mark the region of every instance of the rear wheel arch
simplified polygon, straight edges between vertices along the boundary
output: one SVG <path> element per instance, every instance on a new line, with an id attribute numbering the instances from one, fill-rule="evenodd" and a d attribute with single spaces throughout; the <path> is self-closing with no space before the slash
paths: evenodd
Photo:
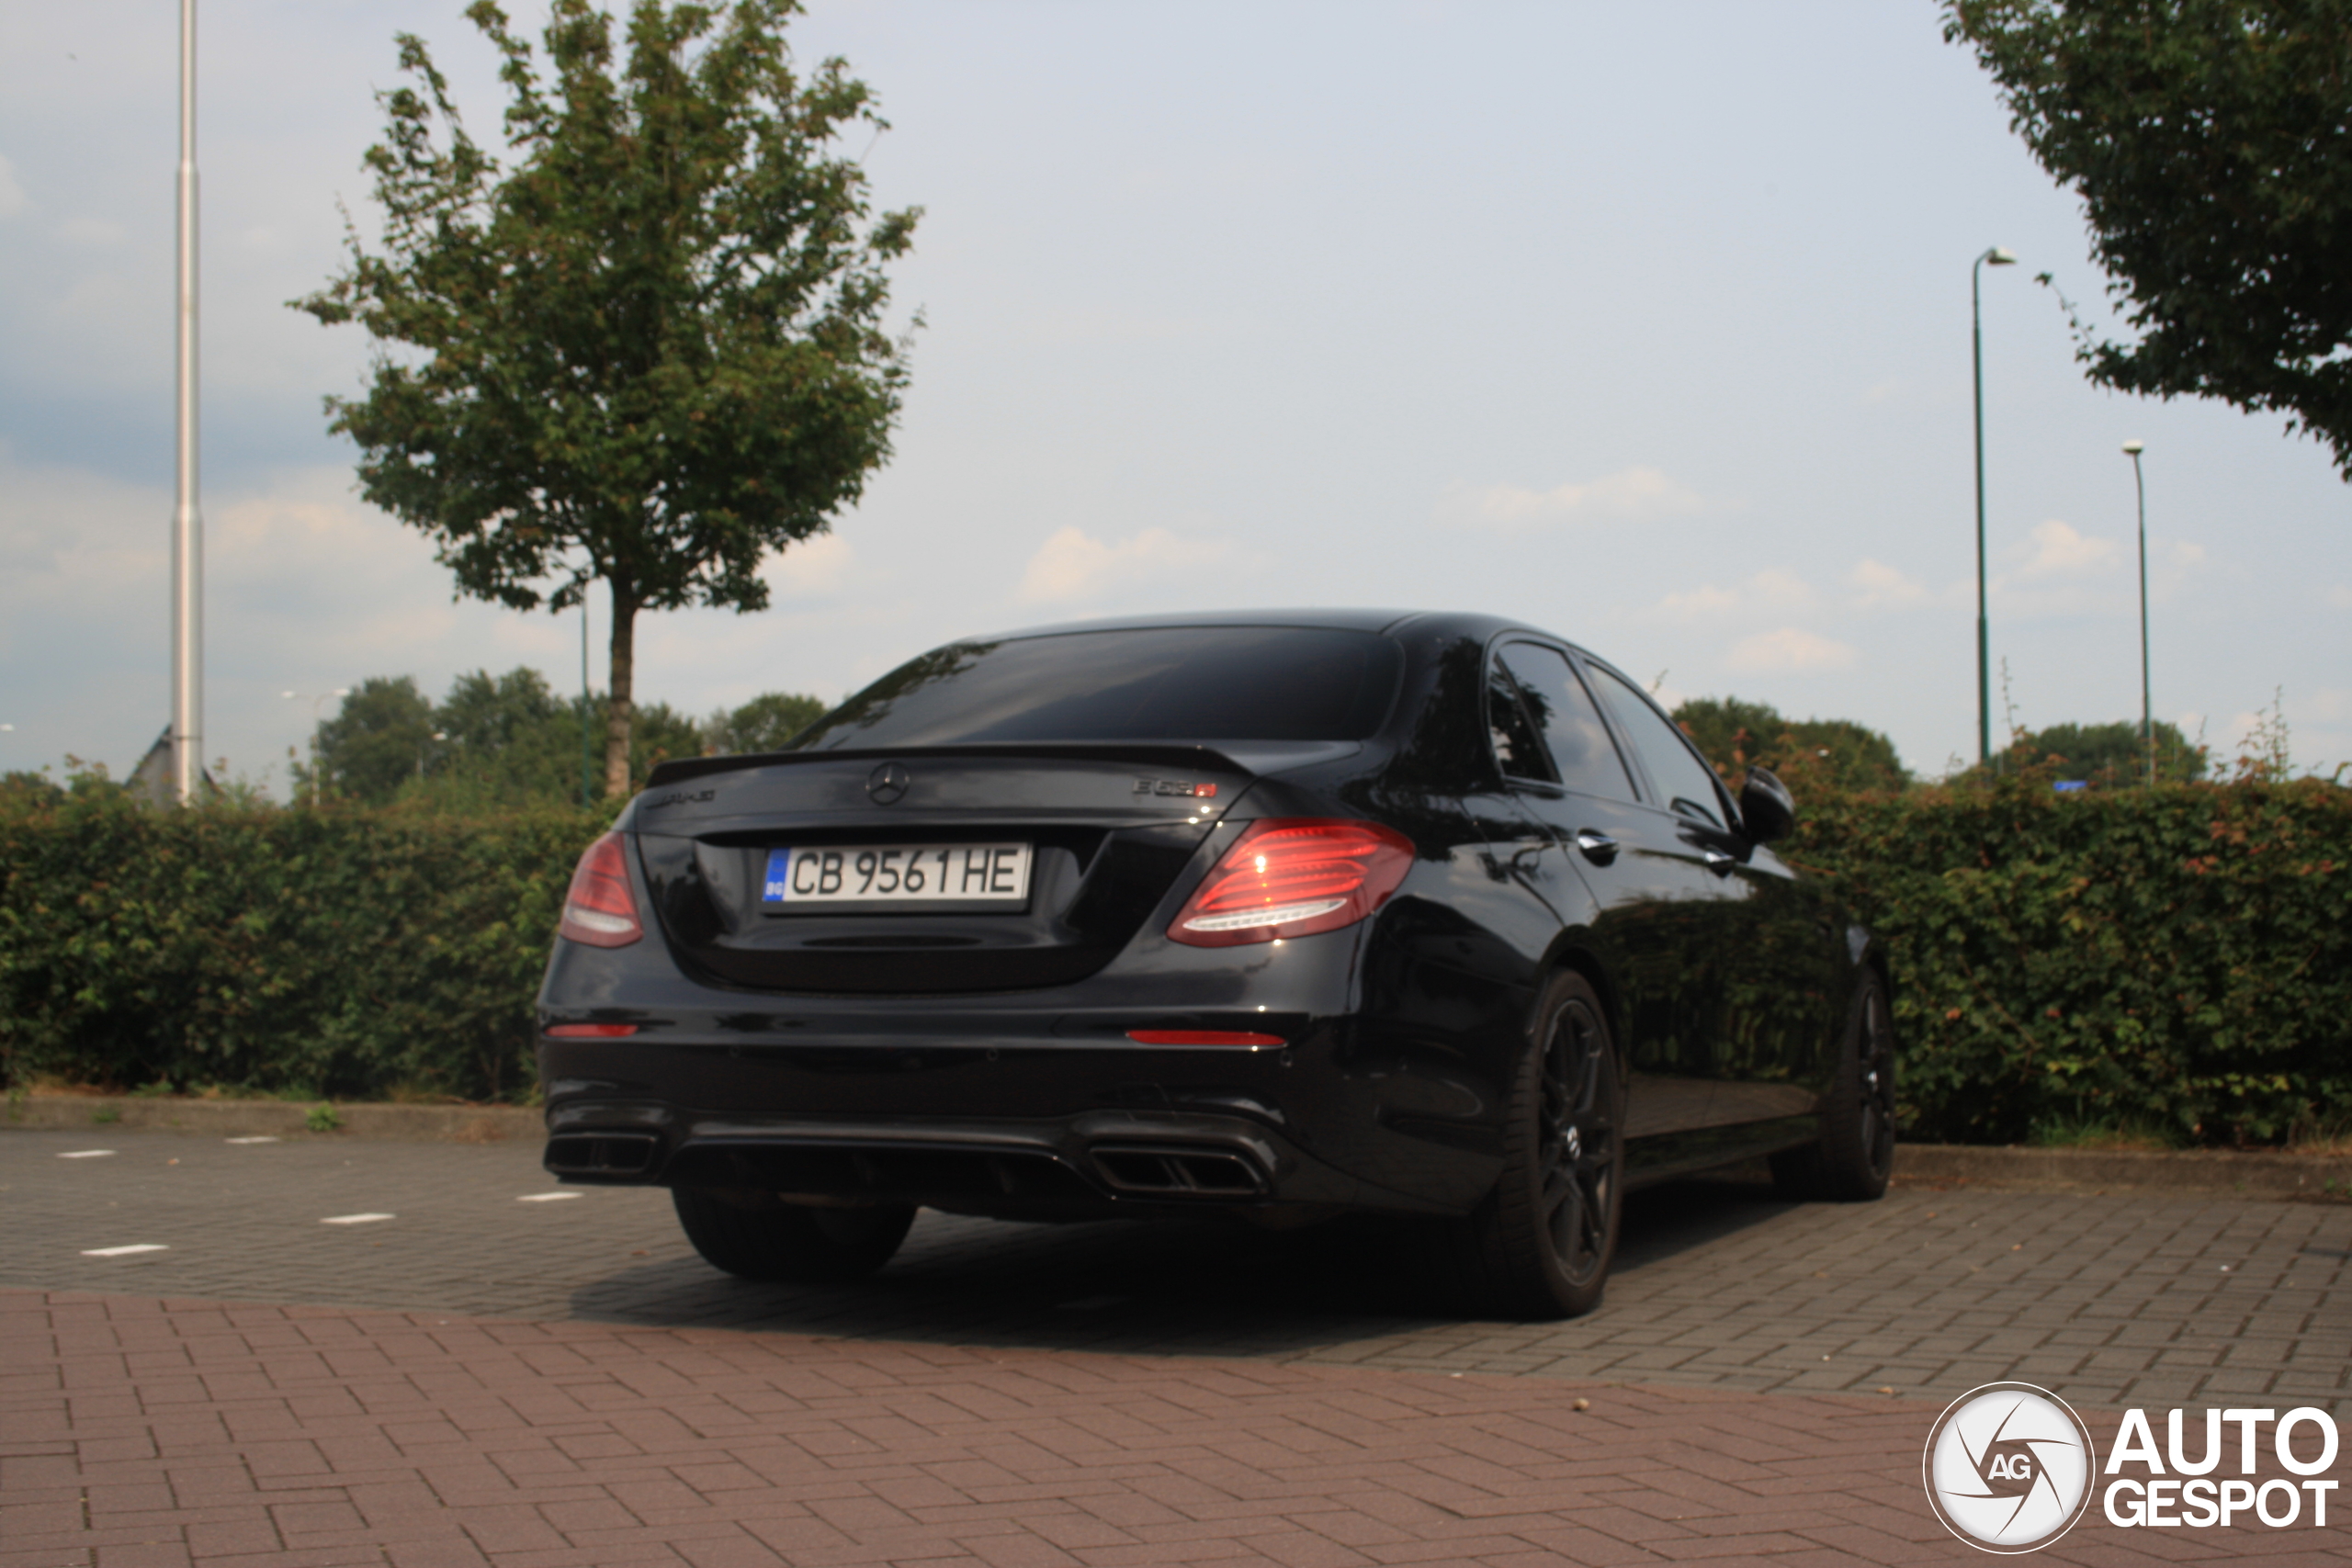
<path id="1" fill-rule="evenodd" d="M 1547 989 L 1551 976 L 1564 971 L 1578 974 L 1591 987 L 1600 1004 L 1603 1021 L 1622 1071 L 1630 1066 L 1630 1032 L 1622 997 L 1605 963 L 1573 933 L 1566 933 L 1548 958 L 1536 990 L 1539 999 Z"/>

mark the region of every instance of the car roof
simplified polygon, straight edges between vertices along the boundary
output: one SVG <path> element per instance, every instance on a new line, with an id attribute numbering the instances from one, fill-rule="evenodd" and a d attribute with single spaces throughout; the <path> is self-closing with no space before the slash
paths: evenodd
<path id="1" fill-rule="evenodd" d="M 1484 638 L 1507 631 L 1522 631 L 1555 638 L 1555 635 L 1509 618 L 1471 613 L 1415 611 L 1377 608 L 1319 607 L 1165 613 L 1055 623 L 955 640 L 960 642 L 989 642 L 1114 630 L 1227 626 L 1288 626 L 1396 634 L 1408 630 L 1443 633 Z"/>

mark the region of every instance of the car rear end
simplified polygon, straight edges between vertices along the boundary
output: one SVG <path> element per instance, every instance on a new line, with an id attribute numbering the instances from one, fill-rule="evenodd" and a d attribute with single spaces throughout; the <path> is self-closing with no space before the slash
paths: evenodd
<path id="1" fill-rule="evenodd" d="M 1260 1215 L 1426 1205 L 1330 1157 L 1353 1111 L 1329 1066 L 1347 1055 L 1370 919 L 1413 872 L 1412 840 L 1340 805 L 1328 782 L 1372 747 L 1395 699 L 1404 657 L 1396 643 L 1363 627 L 1145 627 L 956 645 L 915 661 L 842 706 L 787 753 L 667 765 L 581 863 L 539 1001 L 551 1170 L 567 1180 L 664 1184 L 813 1207 L 910 1203 L 1005 1217 L 1057 1218 L 1210 1204 Z"/>

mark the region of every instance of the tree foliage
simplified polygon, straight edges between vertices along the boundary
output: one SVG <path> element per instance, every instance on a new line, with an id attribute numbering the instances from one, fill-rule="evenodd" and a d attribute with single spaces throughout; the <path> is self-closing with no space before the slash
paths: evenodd
<path id="1" fill-rule="evenodd" d="M 1672 716 L 1736 791 L 1749 763 L 1766 765 L 1795 786 L 1803 782 L 1835 790 L 1901 790 L 1911 782 L 1890 738 L 1850 719 L 1787 719 L 1770 705 L 1728 697 L 1690 699 L 1675 709 Z"/>
<path id="2" fill-rule="evenodd" d="M 555 0 L 541 57 L 490 0 L 477 0 L 466 14 L 503 56 L 506 164 L 471 139 L 422 39 L 399 37 L 405 85 L 380 95 L 387 136 L 365 156 L 386 222 L 379 252 L 349 231 L 347 266 L 322 291 L 292 303 L 328 324 L 358 321 L 379 346 L 366 396 L 327 400 L 332 429 L 357 442 L 364 496 L 434 538 L 461 592 L 520 608 L 572 606 L 600 580 L 610 592 L 611 700 L 605 742 L 605 791 L 618 795 L 628 781 L 636 614 L 700 604 L 755 611 L 768 603 L 763 558 L 824 530 L 886 458 L 906 378 L 906 343 L 885 333 L 886 264 L 909 250 L 918 211 L 870 212 L 864 173 L 835 143 L 856 127 L 882 128 L 867 89 L 836 59 L 797 75 L 783 34 L 796 0 L 741 0 L 718 6 L 638 0 L 618 39 L 613 18 L 581 0 Z"/>
<path id="3" fill-rule="evenodd" d="M 2083 198 L 2095 254 L 2140 341 L 2109 343 L 2078 323 L 2079 354 L 2095 383 L 2134 393 L 2216 397 L 2249 411 L 2275 411 L 2332 448 L 2339 469 L 2352 480 L 2352 292 L 2344 260 L 2352 251 L 2352 0 L 1944 0 L 1946 39 L 1966 41 L 1998 85 L 2015 127 L 2043 168 Z"/>
<path id="4" fill-rule="evenodd" d="M 315 773 L 297 766 L 298 790 L 306 795 L 315 781 L 335 798 L 378 806 L 403 800 L 460 812 L 498 812 L 528 804 L 577 805 L 582 800 L 582 709 L 580 698 L 560 698 L 538 671 L 519 667 L 501 677 L 481 670 L 458 676 L 444 702 L 434 705 L 419 693 L 413 676 L 362 681 L 322 730 Z M 635 718 L 624 795 L 662 760 L 700 755 L 709 748 L 698 726 L 664 704 L 640 705 Z M 587 702 L 585 724 L 590 738 L 605 732 L 609 698 L 598 693 Z M 607 799 L 598 773 L 591 774 L 590 801 Z"/>
<path id="5" fill-rule="evenodd" d="M 828 711 L 828 705 L 816 696 L 798 694 L 767 693 L 736 708 L 717 710 L 704 723 L 703 733 L 707 750 L 718 754 L 752 754 L 781 750 L 790 739 Z"/>
<path id="6" fill-rule="evenodd" d="M 2079 781 L 2101 788 L 2141 784 L 2146 778 L 2148 750 L 2136 720 L 2127 720 L 2099 725 L 2061 724 L 2025 734 L 2010 750 L 2010 757 L 2029 766 L 2046 763 L 2054 780 Z M 2157 719 L 2153 725 L 2158 782 L 2185 782 L 2203 777 L 2208 768 L 2203 749 L 2190 744 L 2177 726 Z"/>
<path id="7" fill-rule="evenodd" d="M 366 678 L 344 698 L 337 712 L 316 728 L 315 752 L 309 770 L 298 768 L 298 788 L 306 794 L 321 784 L 345 796 L 372 801 L 388 800 L 427 768 L 435 750 L 435 717 L 432 702 L 421 693 L 413 676 Z"/>

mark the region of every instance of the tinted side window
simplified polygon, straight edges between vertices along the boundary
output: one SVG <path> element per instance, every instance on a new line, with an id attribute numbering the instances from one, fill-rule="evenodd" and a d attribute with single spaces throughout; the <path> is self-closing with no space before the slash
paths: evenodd
<path id="1" fill-rule="evenodd" d="M 1715 774 L 1690 748 L 1680 732 L 1637 691 L 1609 670 L 1594 664 L 1592 673 L 1670 809 L 1720 827 L 1725 826 Z"/>
<path id="2" fill-rule="evenodd" d="M 1547 781 L 1553 777 L 1543 749 L 1510 672 L 1498 661 L 1490 668 L 1485 697 L 1488 732 L 1497 760 L 1506 776 Z"/>
<path id="3" fill-rule="evenodd" d="M 1637 798 L 1630 773 L 1587 689 L 1563 653 L 1544 645 L 1520 643 L 1507 646 L 1498 658 L 1517 680 L 1542 729 L 1561 782 L 1570 790 L 1627 801 Z"/>

